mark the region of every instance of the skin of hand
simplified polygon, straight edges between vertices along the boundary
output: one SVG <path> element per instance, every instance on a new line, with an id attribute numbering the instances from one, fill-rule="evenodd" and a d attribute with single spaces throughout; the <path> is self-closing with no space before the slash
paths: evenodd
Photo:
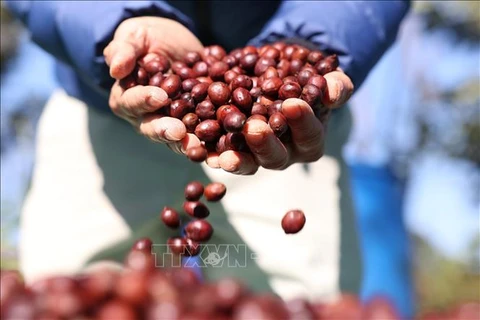
<path id="1" fill-rule="evenodd" d="M 202 52 L 203 46 L 193 33 L 176 21 L 158 17 L 137 17 L 124 20 L 116 30 L 113 39 L 104 50 L 105 61 L 110 68 L 110 74 L 116 81 L 110 92 L 109 104 L 113 113 L 131 123 L 139 133 L 156 142 L 166 143 L 172 150 L 182 154 L 187 148 L 201 145 L 199 140 L 194 134 L 187 134 L 186 129 L 181 120 L 153 113 L 169 104 L 168 96 L 165 91 L 158 87 L 152 86 L 138 86 L 125 90 L 120 85 L 120 81 L 133 71 L 138 61 L 146 63 L 152 60 L 158 55 L 164 55 L 173 60 L 180 60 L 189 51 Z"/>
<path id="2" fill-rule="evenodd" d="M 169 103 L 167 94 L 160 88 L 152 86 L 138 86 L 125 90 L 120 86 L 119 81 L 133 71 L 138 61 L 146 63 L 159 54 L 165 55 L 172 60 L 180 60 L 189 51 L 201 52 L 203 47 L 199 40 L 184 26 L 173 20 L 156 17 L 139 17 L 126 20 L 119 25 L 112 40 L 104 50 L 105 61 L 110 68 L 110 75 L 117 80 L 111 90 L 109 102 L 110 108 L 115 114 L 131 123 L 139 133 L 156 142 L 166 143 L 174 152 L 184 153 L 187 148 L 201 145 L 199 139 L 194 134 L 188 134 L 182 120 L 153 113 Z M 282 112 L 286 116 L 292 135 L 292 141 L 284 145 L 273 133 L 267 124 L 258 120 L 251 120 L 247 122 L 243 131 L 248 145 L 253 154 L 249 154 L 233 151 L 227 151 L 220 154 L 210 153 L 206 162 L 210 167 L 222 169 L 233 174 L 248 175 L 254 174 L 261 167 L 277 170 L 282 170 L 295 163 L 316 161 L 323 155 L 325 127 L 329 113 L 318 118 L 307 103 L 299 99 L 287 99 L 282 105 Z M 321 102 L 330 110 L 339 107 L 349 99 L 353 91 L 353 85 L 349 77 L 339 69 L 326 75 L 327 91 Z"/>
<path id="3" fill-rule="evenodd" d="M 327 91 L 321 102 L 327 108 L 327 112 L 320 115 L 315 115 L 311 107 L 304 101 L 300 99 L 286 99 L 282 105 L 282 112 L 286 118 L 292 134 L 292 141 L 284 144 L 276 137 L 270 127 L 264 121 L 253 119 L 246 122 L 243 132 L 247 143 L 253 154 L 231 151 L 227 151 L 220 154 L 211 153 L 206 161 L 210 167 L 219 168 L 235 174 L 246 175 L 254 174 L 260 167 L 276 170 L 284 169 L 295 163 L 315 162 L 323 156 L 326 127 L 331 110 L 339 107 L 346 103 L 351 96 L 354 88 L 352 81 L 342 70 L 338 70 L 324 75 L 327 82 Z"/>

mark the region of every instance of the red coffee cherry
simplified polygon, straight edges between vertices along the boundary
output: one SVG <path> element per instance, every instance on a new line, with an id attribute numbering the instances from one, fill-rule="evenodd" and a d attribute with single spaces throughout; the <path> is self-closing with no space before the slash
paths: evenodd
<path id="1" fill-rule="evenodd" d="M 201 245 L 197 242 L 189 238 L 185 238 L 187 244 L 185 254 L 187 256 L 195 256 L 199 254 L 201 250 Z"/>
<path id="2" fill-rule="evenodd" d="M 237 65 L 239 60 L 235 58 L 235 57 L 231 55 L 227 55 L 221 60 L 224 62 L 228 65 L 229 68 L 232 68 Z"/>
<path id="3" fill-rule="evenodd" d="M 191 216 L 197 218 L 202 219 L 208 217 L 210 213 L 209 209 L 202 202 L 198 201 L 185 201 L 183 204 L 183 208 L 185 212 L 186 213 Z"/>
<path id="4" fill-rule="evenodd" d="M 129 89 L 136 86 L 137 84 L 137 82 L 134 76 L 132 75 L 128 75 L 128 76 L 120 80 L 120 86 L 125 90 Z"/>
<path id="5" fill-rule="evenodd" d="M 303 61 L 298 59 L 295 59 L 290 61 L 290 72 L 292 75 L 296 75 L 302 68 L 304 66 L 304 62 Z"/>
<path id="6" fill-rule="evenodd" d="M 187 113 L 182 119 L 182 121 L 184 124 L 186 128 L 188 133 L 193 133 L 196 127 L 200 122 L 199 117 L 194 113 Z"/>
<path id="7" fill-rule="evenodd" d="M 197 106 L 195 110 L 196 115 L 203 121 L 204 120 L 211 119 L 215 119 L 216 117 L 216 112 L 215 107 L 211 101 L 206 100 L 201 102 L 197 105 Z"/>
<path id="8" fill-rule="evenodd" d="M 205 194 L 204 192 L 205 198 L 209 201 L 214 202 L 219 201 L 223 198 L 226 193 L 226 186 L 222 183 L 216 182 L 215 182 L 208 184 L 205 188 Z"/>
<path id="9" fill-rule="evenodd" d="M 208 90 L 209 84 L 205 83 L 201 83 L 199 82 L 193 86 L 191 90 L 191 94 L 194 101 L 198 103 L 199 102 L 203 101 L 207 96 L 208 94 Z"/>
<path id="10" fill-rule="evenodd" d="M 314 85 L 310 84 L 306 84 L 303 88 L 301 96 L 301 99 L 308 103 L 311 107 L 317 106 L 315 105 L 322 100 L 322 95 L 320 89 Z"/>
<path id="11" fill-rule="evenodd" d="M 274 59 L 265 57 L 260 57 L 262 58 L 259 58 L 255 65 L 254 69 L 254 73 L 256 76 L 260 76 L 266 71 L 268 67 L 272 67 L 276 66 L 276 63 Z"/>
<path id="12" fill-rule="evenodd" d="M 198 147 L 193 147 L 186 150 L 187 157 L 192 161 L 195 162 L 202 162 L 206 160 L 208 155 L 207 151 L 204 147 L 200 146 L 196 146 Z"/>
<path id="13" fill-rule="evenodd" d="M 228 132 L 241 132 L 246 121 L 246 115 L 240 112 L 229 112 L 225 117 L 223 121 L 223 125 L 224 129 Z"/>
<path id="14" fill-rule="evenodd" d="M 292 54 L 292 60 L 301 60 L 302 62 L 306 62 L 307 58 L 311 51 L 306 48 L 302 47 L 298 47 Z"/>
<path id="15" fill-rule="evenodd" d="M 177 255 L 181 255 L 185 254 L 187 246 L 187 242 L 185 238 L 177 237 L 171 237 L 167 239 L 167 244 L 169 248 L 172 253 Z"/>
<path id="16" fill-rule="evenodd" d="M 321 75 L 314 75 L 308 80 L 307 84 L 311 84 L 319 88 L 322 94 L 326 91 L 327 85 L 326 79 Z"/>
<path id="17" fill-rule="evenodd" d="M 230 84 L 235 77 L 239 75 L 234 71 L 232 70 L 227 70 L 229 71 L 225 72 L 224 79 L 227 84 Z"/>
<path id="18" fill-rule="evenodd" d="M 282 108 L 282 105 L 283 101 L 281 100 L 276 100 L 271 103 L 271 104 L 267 106 L 268 115 L 269 117 L 273 115 L 273 114 L 277 112 L 281 112 Z"/>
<path id="19" fill-rule="evenodd" d="M 206 221 L 206 220 L 200 219 L 199 220 L 195 220 L 188 223 L 185 228 L 186 237 L 198 242 L 204 242 L 208 241 L 211 237 L 213 233 L 213 229 L 209 222 Z"/>
<path id="20" fill-rule="evenodd" d="M 213 104 L 217 105 L 218 106 L 228 103 L 231 94 L 230 90 L 226 84 L 222 82 L 214 82 L 209 86 L 208 91 L 208 95 Z"/>
<path id="21" fill-rule="evenodd" d="M 282 79 L 282 80 L 284 84 L 291 82 L 295 83 L 299 83 L 299 81 L 297 77 L 295 76 L 288 76 Z"/>
<path id="22" fill-rule="evenodd" d="M 282 85 L 279 90 L 279 99 L 285 100 L 291 98 L 299 98 L 302 92 L 302 89 L 299 84 L 294 82 L 290 82 Z"/>
<path id="23" fill-rule="evenodd" d="M 195 135 L 201 140 L 209 142 L 218 140 L 222 133 L 222 131 L 219 122 L 216 120 L 212 120 L 208 119 L 203 121 L 199 124 L 197 126 L 195 130 Z"/>
<path id="24" fill-rule="evenodd" d="M 191 112 L 192 110 L 193 112 L 192 104 L 187 100 L 183 99 L 179 99 L 174 101 L 173 101 L 170 106 L 170 116 L 178 119 L 182 119 L 186 114 Z"/>
<path id="25" fill-rule="evenodd" d="M 308 56 L 306 61 L 312 65 L 314 65 L 324 58 L 323 54 L 319 51 L 311 51 Z"/>
<path id="26" fill-rule="evenodd" d="M 202 183 L 198 181 L 192 181 L 186 185 L 184 192 L 185 198 L 186 200 L 193 201 L 199 200 L 202 196 L 204 192 L 204 187 Z"/>
<path id="27" fill-rule="evenodd" d="M 230 84 L 230 86 L 232 90 L 233 91 L 238 88 L 244 88 L 248 90 L 250 90 L 253 86 L 253 82 L 251 78 L 245 75 L 238 75 L 238 76 L 234 78 Z"/>
<path id="28" fill-rule="evenodd" d="M 298 82 L 302 87 L 306 85 L 309 80 L 314 74 L 311 70 L 307 70 L 306 69 L 302 70 L 297 74 Z"/>
<path id="29" fill-rule="evenodd" d="M 163 73 L 160 72 L 155 74 L 151 77 L 150 77 L 148 85 L 152 86 L 160 87 L 161 82 L 163 81 L 164 77 Z"/>
<path id="30" fill-rule="evenodd" d="M 295 50 L 296 50 L 295 46 L 289 45 L 288 45 L 283 49 L 284 57 L 285 59 L 290 60 L 292 59 L 292 55 Z"/>
<path id="31" fill-rule="evenodd" d="M 339 61 L 337 55 L 333 54 L 319 61 L 315 66 L 315 68 L 320 75 L 324 75 L 337 69 L 339 65 Z"/>
<path id="32" fill-rule="evenodd" d="M 200 83 L 197 79 L 193 78 L 189 78 L 191 79 L 187 79 L 182 82 L 182 88 L 184 92 L 191 92 L 192 89 L 195 85 Z"/>
<path id="33" fill-rule="evenodd" d="M 215 81 L 220 81 L 224 79 L 225 72 L 226 73 L 229 69 L 229 67 L 225 62 L 221 61 L 217 61 L 210 66 L 209 71 L 209 76 Z"/>
<path id="34" fill-rule="evenodd" d="M 223 123 L 226 116 L 228 114 L 231 112 L 239 112 L 240 114 L 240 110 L 236 107 L 233 105 L 222 105 L 221 107 L 217 109 L 216 113 L 216 117 L 219 122 L 222 123 Z"/>
<path id="35" fill-rule="evenodd" d="M 197 52 L 187 52 L 187 53 L 184 58 L 184 60 L 185 64 L 189 67 L 193 67 L 196 63 L 201 61 L 201 57 L 199 53 Z"/>
<path id="36" fill-rule="evenodd" d="M 198 61 L 200 62 L 195 63 L 192 69 L 195 75 L 195 77 L 203 77 L 208 75 L 208 67 L 207 63 L 203 61 Z"/>
<path id="37" fill-rule="evenodd" d="M 286 234 L 292 234 L 297 233 L 304 227 L 306 220 L 304 213 L 300 210 L 291 210 L 286 213 L 281 222 L 281 224 L 283 229 Z"/>
<path id="38" fill-rule="evenodd" d="M 180 225 L 180 218 L 178 212 L 174 209 L 170 207 L 164 207 L 161 213 L 160 217 L 163 223 L 167 226 L 171 228 L 178 228 Z"/>
<path id="39" fill-rule="evenodd" d="M 276 136 L 279 137 L 283 135 L 288 129 L 288 124 L 286 119 L 284 115 L 280 112 L 274 112 L 270 117 L 268 121 L 269 125 Z"/>
<path id="40" fill-rule="evenodd" d="M 217 45 L 213 45 L 209 47 L 207 47 L 209 51 L 208 54 L 208 55 L 212 56 L 218 60 L 221 60 L 226 56 L 226 52 L 221 46 Z"/>
<path id="41" fill-rule="evenodd" d="M 268 115 L 268 110 L 266 106 L 262 105 L 259 103 L 254 103 L 252 108 L 251 110 L 251 114 L 254 115 L 261 115 L 265 117 L 269 116 Z"/>
<path id="42" fill-rule="evenodd" d="M 258 54 L 254 53 L 249 53 L 251 54 L 247 54 L 242 57 L 239 62 L 240 67 L 241 67 L 246 70 L 249 71 L 253 70 L 258 60 Z"/>
<path id="43" fill-rule="evenodd" d="M 265 79 L 261 87 L 263 94 L 264 94 L 269 97 L 276 97 L 280 88 L 283 84 L 283 82 L 280 78 L 276 77 L 272 77 L 272 78 Z"/>
<path id="44" fill-rule="evenodd" d="M 180 93 L 181 85 L 181 80 L 179 76 L 177 75 L 171 74 L 166 77 L 161 83 L 160 87 L 165 91 L 170 98 L 174 98 L 175 97 Z"/>
<path id="45" fill-rule="evenodd" d="M 132 247 L 132 250 L 142 251 L 145 252 L 150 253 L 152 248 L 153 243 L 151 239 L 147 238 L 141 238 L 137 240 L 136 240 Z"/>
<path id="46" fill-rule="evenodd" d="M 232 94 L 232 103 L 245 113 L 249 113 L 252 107 L 253 101 L 251 96 L 248 90 L 244 88 L 238 87 L 240 88 L 235 89 Z"/>

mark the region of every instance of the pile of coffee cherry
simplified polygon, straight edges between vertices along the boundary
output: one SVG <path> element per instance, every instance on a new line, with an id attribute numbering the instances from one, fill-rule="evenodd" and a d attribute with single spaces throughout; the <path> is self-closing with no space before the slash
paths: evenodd
<path id="1" fill-rule="evenodd" d="M 289 143 L 291 136 L 287 121 L 281 110 L 283 101 L 290 98 L 301 98 L 309 104 L 320 119 L 328 113 L 328 109 L 322 106 L 322 102 L 327 87 L 324 75 L 337 69 L 339 62 L 336 55 L 325 55 L 319 51 L 312 51 L 300 45 L 291 45 L 279 42 L 258 48 L 250 45 L 227 53 L 221 46 L 216 45 L 207 47 L 201 52 L 188 52 L 181 61 L 172 61 L 161 55 L 154 56 L 145 63 L 140 59 L 134 72 L 120 81 L 124 90 L 137 85 L 148 85 L 160 87 L 168 94 L 171 103 L 155 112 L 161 115 L 182 119 L 188 132 L 196 135 L 202 142 L 201 147 L 193 147 L 186 151 L 190 160 L 197 162 L 203 162 L 209 153 L 221 153 L 227 150 L 249 152 L 243 133 L 244 126 L 247 121 L 254 118 L 268 123 L 275 135 L 284 143 Z"/>
<path id="2" fill-rule="evenodd" d="M 59 275 L 39 280 L 29 285 L 25 284 L 19 272 L 3 270 L 0 274 L 0 294 L 1 320 L 60 320 L 64 319 L 79 320 L 197 320 L 279 320 L 393 320 L 400 319 L 395 309 L 387 299 L 377 297 L 363 305 L 355 295 L 342 295 L 336 300 L 330 303 L 310 302 L 301 298 L 285 301 L 272 294 L 252 292 L 243 283 L 231 278 L 225 278 L 215 282 L 201 282 L 193 270 L 186 268 L 157 268 L 148 241 L 142 239 L 135 243 L 126 258 L 122 269 L 96 269 L 74 276 Z M 423 320 L 463 320 L 478 319 L 480 314 L 480 303 L 466 303 L 451 310 L 426 314 L 415 318 Z"/>

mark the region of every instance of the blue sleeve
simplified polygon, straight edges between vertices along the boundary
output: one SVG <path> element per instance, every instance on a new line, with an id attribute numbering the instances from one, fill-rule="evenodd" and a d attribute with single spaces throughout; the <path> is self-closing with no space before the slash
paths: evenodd
<path id="1" fill-rule="evenodd" d="M 92 81 L 97 85 L 108 88 L 111 83 L 108 70 L 103 57 L 103 49 L 113 37 L 116 27 L 125 19 L 137 16 L 154 15 L 173 19 L 183 24 L 188 28 L 192 29 L 193 25 L 189 18 L 163 1 L 15 1 L 11 0 L 6 2 L 9 9 L 26 25 L 31 34 L 33 40 L 49 53 L 71 66 L 83 77 Z"/>
<path id="2" fill-rule="evenodd" d="M 352 80 L 356 88 L 360 87 L 369 72 L 387 49 L 394 41 L 401 21 L 409 9 L 410 2 L 403 0 L 394 1 L 284 1 L 273 18 L 267 23 L 259 36 L 252 40 L 252 44 L 259 45 L 276 41 L 287 38 L 299 38 L 317 45 L 319 49 L 328 53 L 338 53 L 340 65 Z"/>

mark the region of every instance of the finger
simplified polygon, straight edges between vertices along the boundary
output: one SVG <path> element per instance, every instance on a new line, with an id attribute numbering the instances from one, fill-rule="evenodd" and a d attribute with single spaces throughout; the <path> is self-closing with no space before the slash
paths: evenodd
<path id="1" fill-rule="evenodd" d="M 111 95 L 110 106 L 115 113 L 123 113 L 132 117 L 137 117 L 156 111 L 161 108 L 166 106 L 171 102 L 165 91 L 160 88 L 152 86 L 136 86 L 125 90 L 117 83 L 112 88 Z"/>
<path id="2" fill-rule="evenodd" d="M 310 106 L 305 101 L 294 98 L 285 100 L 282 104 L 282 112 L 286 118 L 291 131 L 293 145 L 296 151 L 307 160 L 311 161 L 319 159 L 323 153 L 323 149 L 324 129 L 322 124 L 315 116 Z"/>
<path id="3" fill-rule="evenodd" d="M 149 114 L 142 120 L 139 126 L 139 132 L 155 142 L 164 142 L 169 143 L 173 142 L 180 141 L 185 137 L 187 133 L 184 125 L 181 120 L 174 118 L 164 116 L 155 114 Z"/>
<path id="4" fill-rule="evenodd" d="M 173 151 L 179 154 L 186 154 L 186 150 L 190 148 L 201 146 L 201 143 L 197 136 L 193 135 L 195 134 L 188 133 L 183 139 L 177 142 L 167 144 L 168 147 Z"/>
<path id="5" fill-rule="evenodd" d="M 209 153 L 206 160 L 206 164 L 210 167 L 216 169 L 221 168 L 219 160 L 219 154 L 215 152 L 211 152 L 213 153 Z"/>
<path id="6" fill-rule="evenodd" d="M 110 67 L 110 76 L 116 79 L 121 79 L 125 77 L 130 74 L 133 70 L 136 64 L 138 58 L 144 54 L 146 49 L 142 43 L 138 43 L 133 40 L 115 40 L 110 43 L 104 51 L 105 58 L 106 62 Z"/>
<path id="7" fill-rule="evenodd" d="M 226 171 L 234 174 L 243 175 L 252 175 L 258 170 L 258 166 L 255 161 L 252 155 L 250 154 L 229 150 L 220 154 L 218 158 L 219 164 L 222 169 Z"/>
<path id="8" fill-rule="evenodd" d="M 288 161 L 288 154 L 285 147 L 275 135 L 269 125 L 262 120 L 252 119 L 247 122 L 244 127 L 244 133 L 245 139 L 256 161 L 259 165 L 268 169 L 280 169 L 284 167 Z"/>
<path id="9" fill-rule="evenodd" d="M 322 101 L 324 105 L 330 108 L 337 108 L 341 106 L 346 103 L 353 93 L 354 86 L 351 80 L 345 73 L 338 71 L 334 71 L 324 75 L 327 82 L 327 89 L 323 98 Z"/>

